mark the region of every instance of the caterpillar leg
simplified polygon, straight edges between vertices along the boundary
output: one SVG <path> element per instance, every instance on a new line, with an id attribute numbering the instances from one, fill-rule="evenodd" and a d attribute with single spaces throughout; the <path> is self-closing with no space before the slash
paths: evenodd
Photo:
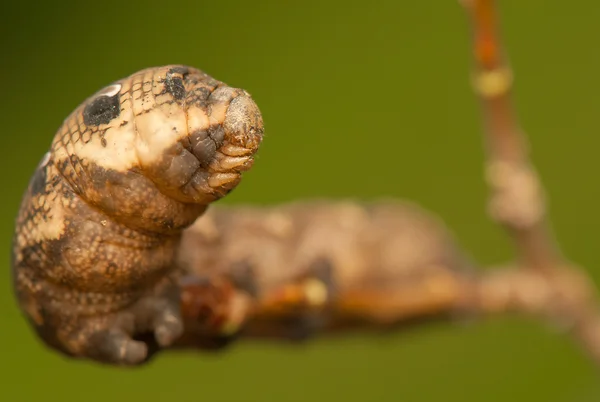
<path id="1" fill-rule="evenodd" d="M 244 335 L 250 337 L 277 337 L 295 341 L 303 341 L 327 328 L 331 319 L 331 307 L 337 292 L 334 276 L 334 268 L 331 262 L 325 258 L 316 258 L 302 271 L 303 273 L 294 277 L 290 281 L 274 288 L 264 291 L 257 300 L 252 319 L 245 328 Z"/>
<path id="2" fill-rule="evenodd" d="M 123 365 L 136 365 L 145 361 L 148 356 L 148 348 L 145 342 L 133 340 L 135 326 L 134 317 L 131 313 L 121 314 L 108 322 L 105 320 L 90 320 L 78 334 L 78 338 L 85 338 L 85 343 L 83 346 L 86 350 L 88 356 L 104 363 Z"/>
<path id="3" fill-rule="evenodd" d="M 131 309 L 136 318 L 136 325 L 137 333 L 152 333 L 155 342 L 161 347 L 167 347 L 176 341 L 182 334 L 184 330 L 184 325 L 182 316 L 180 310 L 180 302 L 179 293 L 171 289 L 171 294 L 144 297 L 135 304 Z"/>
<path id="4" fill-rule="evenodd" d="M 160 349 L 171 345 L 184 333 L 184 325 L 180 310 L 179 288 L 166 287 L 159 292 L 141 297 L 134 303 L 115 312 L 103 314 L 98 307 L 86 317 L 74 314 L 63 315 L 59 320 L 49 320 L 38 329 L 46 340 L 56 334 L 56 342 L 51 342 L 55 348 L 74 358 L 90 358 L 102 363 L 129 366 L 138 365 L 147 361 Z"/>
<path id="5" fill-rule="evenodd" d="M 242 287 L 230 277 L 218 275 L 214 276 L 186 275 L 180 279 L 181 293 L 181 310 L 185 326 L 185 332 L 182 337 L 177 340 L 174 347 L 183 347 L 191 345 L 204 349 L 220 349 L 228 345 L 236 338 L 248 319 L 251 315 L 251 311 L 254 307 L 254 299 L 248 288 Z"/>
<path id="6" fill-rule="evenodd" d="M 221 348 L 240 336 L 246 338 L 273 338 L 293 340 L 303 340 L 327 326 L 327 307 L 334 293 L 330 266 L 326 261 L 317 260 L 307 268 L 305 274 L 293 278 L 273 288 L 263 289 L 257 286 L 252 268 L 246 263 L 235 263 L 228 273 L 211 276 L 188 274 L 181 279 L 182 297 L 181 309 L 183 313 L 185 324 L 185 335 L 177 341 L 176 347 L 183 347 L 191 345 L 205 349 Z"/>

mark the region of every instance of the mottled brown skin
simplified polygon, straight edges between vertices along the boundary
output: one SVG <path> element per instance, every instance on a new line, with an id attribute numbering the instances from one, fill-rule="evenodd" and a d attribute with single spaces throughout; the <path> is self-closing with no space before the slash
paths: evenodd
<path id="1" fill-rule="evenodd" d="M 214 206 L 184 232 L 177 259 L 187 275 L 181 282 L 184 293 L 182 308 L 186 324 L 186 336 L 181 341 L 182 345 L 207 346 L 209 340 L 227 339 L 233 334 L 259 338 L 302 339 L 314 333 L 350 327 L 388 326 L 415 317 L 428 317 L 458 309 L 465 295 L 463 283 L 470 280 L 474 271 L 470 260 L 461 250 L 443 223 L 434 215 L 411 203 L 391 200 L 365 204 L 349 201 L 315 200 L 268 207 Z M 233 295 L 223 280 L 234 285 L 238 293 Z M 228 309 L 230 317 L 222 319 L 224 309 Z M 206 311 L 219 310 L 207 319 Z M 222 301 L 210 304 L 215 297 Z"/>
<path id="2" fill-rule="evenodd" d="M 174 259 L 182 231 L 196 220 L 211 202 L 223 197 L 238 184 L 242 173 L 250 168 L 263 135 L 263 122 L 258 108 L 245 91 L 230 87 L 193 68 L 175 65 L 142 70 L 103 89 L 80 105 L 64 122 L 55 136 L 50 150 L 38 167 L 24 196 L 17 220 L 12 252 L 14 286 L 21 309 L 46 343 L 68 355 L 114 364 L 140 364 L 148 358 L 147 344 L 133 339 L 141 334 L 152 333 L 158 345 L 168 346 L 183 333 Z"/>

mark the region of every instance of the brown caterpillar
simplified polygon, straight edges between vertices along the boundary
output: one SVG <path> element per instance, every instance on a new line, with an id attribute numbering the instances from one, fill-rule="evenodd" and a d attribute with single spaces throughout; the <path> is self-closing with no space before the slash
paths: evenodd
<path id="1" fill-rule="evenodd" d="M 230 87 L 193 68 L 173 65 L 142 70 L 103 89 L 82 103 L 64 122 L 32 178 L 23 199 L 16 223 L 12 252 L 12 269 L 15 291 L 20 307 L 39 335 L 47 344 L 67 355 L 116 364 L 140 364 L 148 358 L 148 345 L 135 339 L 140 334 L 152 333 L 158 345 L 167 347 L 182 334 L 183 326 L 179 305 L 178 272 L 173 260 L 183 231 L 204 212 L 209 204 L 227 194 L 239 183 L 242 172 L 249 169 L 263 136 L 263 124 L 260 111 L 247 92 Z"/>
<path id="2" fill-rule="evenodd" d="M 236 337 L 287 340 L 304 340 L 314 335 L 350 328 L 385 328 L 416 317 L 433 317 L 465 313 L 465 299 L 471 297 L 475 266 L 461 249 L 441 218 L 409 201 L 392 200 L 363 203 L 352 201 L 312 200 L 267 207 L 249 206 L 213 206 L 184 232 L 177 263 L 187 275 L 182 278 L 182 312 L 184 316 L 186 334 L 177 343 L 178 347 L 194 346 L 209 349 L 226 345 Z"/>

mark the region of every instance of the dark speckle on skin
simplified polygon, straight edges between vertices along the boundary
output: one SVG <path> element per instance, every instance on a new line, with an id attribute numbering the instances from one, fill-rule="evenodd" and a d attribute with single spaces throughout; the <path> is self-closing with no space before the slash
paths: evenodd
<path id="1" fill-rule="evenodd" d="M 22 256 L 22 260 L 19 262 L 26 264 L 30 264 L 41 265 L 44 258 L 47 258 L 45 254 L 41 242 L 35 242 L 23 248 Z"/>
<path id="2" fill-rule="evenodd" d="M 165 219 L 163 222 L 163 227 L 169 230 L 173 229 L 175 227 L 173 219 Z"/>
<path id="3" fill-rule="evenodd" d="M 103 124 L 107 124 L 115 118 L 119 116 L 120 112 L 119 94 L 110 97 L 103 95 L 96 98 L 86 105 L 83 114 L 84 123 L 88 126 L 97 126 Z"/>
<path id="4" fill-rule="evenodd" d="M 68 236 L 63 236 L 59 238 L 51 240 L 47 240 L 43 242 L 33 242 L 23 249 L 23 259 L 21 263 L 32 266 L 40 266 L 45 267 L 51 265 L 53 261 L 60 257 L 62 251 L 68 243 L 69 239 Z"/>

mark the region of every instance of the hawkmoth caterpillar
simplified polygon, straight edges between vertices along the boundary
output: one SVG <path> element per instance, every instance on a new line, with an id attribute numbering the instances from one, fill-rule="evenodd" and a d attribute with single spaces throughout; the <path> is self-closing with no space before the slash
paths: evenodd
<path id="1" fill-rule="evenodd" d="M 159 346 L 167 346 L 181 335 L 183 327 L 180 311 L 175 256 L 182 231 L 202 215 L 210 203 L 224 196 L 238 185 L 242 173 L 250 168 L 263 136 L 263 121 L 258 107 L 246 91 L 231 87 L 192 67 L 170 65 L 137 72 L 104 88 L 86 100 L 69 115 L 55 135 L 50 148 L 35 171 L 23 198 L 16 222 L 12 251 L 12 273 L 15 292 L 20 308 L 46 344 L 67 355 L 115 364 L 138 364 L 148 359 L 148 346 L 135 338 L 140 334 L 151 333 Z"/>

